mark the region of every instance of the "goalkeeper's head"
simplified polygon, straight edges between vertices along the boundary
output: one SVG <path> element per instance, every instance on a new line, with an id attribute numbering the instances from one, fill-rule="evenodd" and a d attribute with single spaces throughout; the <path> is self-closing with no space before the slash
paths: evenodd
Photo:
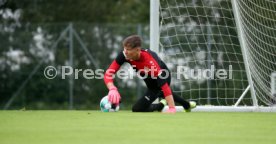
<path id="1" fill-rule="evenodd" d="M 126 59 L 131 60 L 138 60 L 140 57 L 141 45 L 142 41 L 140 37 L 141 36 L 136 35 L 132 35 L 128 37 L 123 40 L 124 53 L 126 57 Z"/>
<path id="2" fill-rule="evenodd" d="M 123 45 L 124 47 L 133 48 L 141 47 L 141 43 L 142 41 L 140 37 L 141 36 L 136 35 L 133 35 L 129 36 L 123 40 Z"/>

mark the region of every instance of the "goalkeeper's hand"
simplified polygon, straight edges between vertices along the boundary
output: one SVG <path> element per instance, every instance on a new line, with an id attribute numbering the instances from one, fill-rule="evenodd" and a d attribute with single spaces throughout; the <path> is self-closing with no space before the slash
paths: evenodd
<path id="1" fill-rule="evenodd" d="M 176 109 L 174 105 L 173 107 L 169 107 L 169 109 L 163 113 L 169 113 L 173 114 L 176 113 Z"/>
<path id="2" fill-rule="evenodd" d="M 109 88 L 108 98 L 109 102 L 111 102 L 113 104 L 119 104 L 119 102 L 121 98 L 121 97 L 116 87 L 114 86 L 113 86 Z"/>

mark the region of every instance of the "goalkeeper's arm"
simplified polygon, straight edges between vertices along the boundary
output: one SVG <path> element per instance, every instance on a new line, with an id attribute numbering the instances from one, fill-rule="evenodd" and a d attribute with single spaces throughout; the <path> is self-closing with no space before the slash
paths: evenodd
<path id="1" fill-rule="evenodd" d="M 108 98 L 109 101 L 114 104 L 118 104 L 121 98 L 119 93 L 116 87 L 113 82 L 113 78 L 117 71 L 119 70 L 120 66 L 116 61 L 117 60 L 114 60 L 109 67 L 105 73 L 104 77 L 104 81 L 108 89 L 109 89 Z"/>

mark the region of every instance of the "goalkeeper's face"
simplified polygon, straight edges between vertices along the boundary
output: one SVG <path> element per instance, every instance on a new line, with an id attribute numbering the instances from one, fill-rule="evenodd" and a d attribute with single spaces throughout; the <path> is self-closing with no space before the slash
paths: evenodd
<path id="1" fill-rule="evenodd" d="M 140 52 L 141 48 L 139 47 L 132 48 L 130 47 L 124 47 L 124 52 L 127 60 L 138 60 L 140 57 Z"/>

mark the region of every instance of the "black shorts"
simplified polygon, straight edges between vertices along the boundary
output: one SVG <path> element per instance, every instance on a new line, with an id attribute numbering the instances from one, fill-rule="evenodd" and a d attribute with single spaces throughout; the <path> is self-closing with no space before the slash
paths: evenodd
<path id="1" fill-rule="evenodd" d="M 160 111 L 163 109 L 164 105 L 160 103 L 156 104 L 152 104 L 152 102 L 156 100 L 158 98 L 164 98 L 164 96 L 163 92 L 160 88 L 158 89 L 152 89 L 148 88 L 145 94 L 140 98 L 137 101 L 133 106 L 132 109 L 133 112 L 147 112 Z M 185 108 L 183 109 L 188 109 L 190 106 L 189 102 L 187 101 L 181 97 L 172 92 L 172 95 L 175 102 L 180 104 Z M 170 84 L 170 76 L 167 80 L 166 78 L 168 84 Z"/>
<path id="2" fill-rule="evenodd" d="M 133 106 L 132 109 L 132 111 L 145 112 L 149 112 L 157 110 L 155 109 L 160 110 L 158 109 L 163 107 L 152 105 L 152 103 L 158 98 L 164 98 L 164 96 L 163 92 L 160 87 L 157 87 L 158 84 L 157 83 L 158 81 L 157 80 L 155 81 L 151 79 L 144 79 L 145 82 L 147 86 L 147 90 L 145 94 L 140 98 L 137 101 Z M 171 77 L 169 73 L 169 76 L 165 79 L 163 81 L 165 84 L 167 81 L 168 85 L 170 85 Z"/>
<path id="3" fill-rule="evenodd" d="M 148 89 L 144 95 L 145 96 L 143 96 L 137 100 L 135 104 L 133 105 L 132 110 L 134 112 L 151 112 L 157 109 L 155 108 L 152 107 L 156 107 L 152 105 L 153 101 L 154 101 L 158 98 L 163 98 L 164 96 L 163 97 L 163 92 L 160 90 L 152 90 Z"/>

